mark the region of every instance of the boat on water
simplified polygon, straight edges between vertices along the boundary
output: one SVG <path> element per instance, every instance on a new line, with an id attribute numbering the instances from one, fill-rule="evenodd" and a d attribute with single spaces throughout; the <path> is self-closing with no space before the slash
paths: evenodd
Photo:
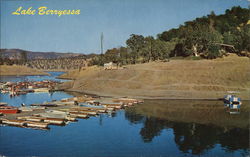
<path id="1" fill-rule="evenodd" d="M 5 119 L 1 119 L 1 123 L 4 124 L 18 126 L 22 126 L 26 123 L 25 122 L 24 120 L 11 120 Z"/>
<path id="2" fill-rule="evenodd" d="M 0 102 L 0 106 L 7 106 L 8 104 L 4 102 Z"/>
<path id="3" fill-rule="evenodd" d="M 57 110 L 49 110 L 47 111 L 45 112 L 47 113 L 41 113 L 38 115 L 42 117 L 55 118 L 60 118 L 64 119 L 68 121 L 76 121 L 76 118 L 70 116 L 69 113 Z"/>
<path id="4" fill-rule="evenodd" d="M 73 111 L 86 114 L 91 116 L 95 116 L 98 115 L 98 112 L 93 110 L 77 109 L 73 110 Z"/>
<path id="5" fill-rule="evenodd" d="M 145 102 L 142 100 L 135 99 L 129 98 L 117 98 L 119 99 L 114 99 L 113 102 L 119 102 L 124 104 L 129 105 L 141 103 Z"/>
<path id="6" fill-rule="evenodd" d="M 15 114 L 19 112 L 18 108 L 10 106 L 0 106 L 0 112 L 4 114 Z"/>
<path id="7" fill-rule="evenodd" d="M 113 103 L 109 102 L 111 103 L 101 102 L 101 105 L 107 108 L 110 108 L 111 107 L 115 109 L 120 109 L 124 108 L 124 104 L 122 103 L 115 103 L 111 102 Z"/>
<path id="8" fill-rule="evenodd" d="M 77 121 L 75 117 L 71 117 L 69 114 L 65 115 L 61 114 L 47 113 L 40 113 L 38 114 L 34 114 L 33 116 L 41 117 L 50 118 L 54 118 L 65 119 L 65 121 Z"/>
<path id="9" fill-rule="evenodd" d="M 57 107 L 59 105 L 55 104 L 46 103 L 44 104 L 32 104 L 29 106 L 34 106 L 47 107 Z"/>
<path id="10" fill-rule="evenodd" d="M 48 123 L 40 122 L 38 122 L 26 121 L 25 125 L 28 127 L 37 128 L 49 129 L 48 128 Z"/>
<path id="11" fill-rule="evenodd" d="M 107 108 L 101 105 L 99 106 L 87 104 L 84 103 L 83 105 L 82 102 L 79 106 L 85 109 L 89 110 L 93 110 L 97 111 L 101 113 L 106 113 L 107 112 Z"/>
<path id="12" fill-rule="evenodd" d="M 10 125 L 11 126 L 26 127 L 31 128 L 44 129 L 48 129 L 48 123 L 39 122 L 27 121 L 23 119 L 22 120 L 21 118 L 16 120 L 2 119 L 0 120 L 2 124 Z"/>
<path id="13" fill-rule="evenodd" d="M 19 107 L 18 109 L 23 112 L 32 112 L 34 110 L 32 108 L 28 107 Z"/>
<path id="14" fill-rule="evenodd" d="M 87 113 L 83 113 L 75 111 L 68 112 L 71 114 L 69 115 L 77 118 L 88 118 L 88 114 Z"/>
<path id="15" fill-rule="evenodd" d="M 32 90 L 35 92 L 49 92 L 49 89 L 47 88 L 37 88 Z"/>
<path id="16" fill-rule="evenodd" d="M 54 125 L 63 125 L 65 124 L 64 119 L 65 118 L 58 118 L 42 117 L 26 116 L 22 117 L 16 117 L 20 120 L 23 120 L 37 122 L 43 122 Z"/>
<path id="17" fill-rule="evenodd" d="M 225 95 L 224 98 L 224 106 L 227 107 L 227 108 L 231 114 L 232 113 L 239 112 L 240 110 L 240 106 L 241 108 L 242 103 L 240 98 L 235 96 L 236 95 Z"/>

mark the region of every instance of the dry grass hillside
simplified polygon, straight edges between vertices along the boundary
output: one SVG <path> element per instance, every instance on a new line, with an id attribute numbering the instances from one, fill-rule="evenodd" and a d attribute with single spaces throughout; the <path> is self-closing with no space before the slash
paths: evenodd
<path id="1" fill-rule="evenodd" d="M 25 66 L 19 66 L 15 65 L 11 66 L 5 65 L 1 65 L 0 68 L 0 74 L 1 76 L 6 75 L 48 75 L 48 73 L 45 73 L 45 72 L 30 68 L 29 68 Z"/>
<path id="2" fill-rule="evenodd" d="M 169 62 L 156 62 L 141 64 L 127 66 L 125 69 L 119 70 L 103 70 L 102 68 L 94 67 L 90 67 L 84 70 L 78 71 L 79 70 L 72 71 L 60 77 L 65 78 L 75 79 L 73 81 L 65 83 L 63 88 L 67 88 L 68 90 L 77 91 L 107 96 L 129 96 L 145 98 L 207 98 L 205 99 L 214 98 L 220 98 L 229 91 L 234 91 L 239 92 L 238 95 L 245 99 L 249 99 L 250 89 L 250 60 L 246 57 L 239 57 L 233 54 L 226 57 L 213 60 L 172 60 Z"/>

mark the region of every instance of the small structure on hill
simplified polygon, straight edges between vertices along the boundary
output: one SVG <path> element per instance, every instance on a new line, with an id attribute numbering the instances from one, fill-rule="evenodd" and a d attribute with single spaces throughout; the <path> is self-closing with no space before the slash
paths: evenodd
<path id="1" fill-rule="evenodd" d="M 107 63 L 104 64 L 104 69 L 107 70 L 117 70 L 118 68 L 118 64 L 111 62 Z"/>

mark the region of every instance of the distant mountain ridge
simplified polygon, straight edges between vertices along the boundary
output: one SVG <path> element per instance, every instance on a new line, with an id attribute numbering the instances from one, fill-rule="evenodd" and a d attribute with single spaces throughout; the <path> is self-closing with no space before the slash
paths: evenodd
<path id="1" fill-rule="evenodd" d="M 26 52 L 27 58 L 28 60 L 39 59 L 50 59 L 67 58 L 81 56 L 86 56 L 86 55 L 78 53 L 70 53 L 52 52 L 36 52 L 30 51 L 19 49 L 0 49 L 0 57 L 4 58 L 15 59 L 21 59 L 22 53 Z"/>

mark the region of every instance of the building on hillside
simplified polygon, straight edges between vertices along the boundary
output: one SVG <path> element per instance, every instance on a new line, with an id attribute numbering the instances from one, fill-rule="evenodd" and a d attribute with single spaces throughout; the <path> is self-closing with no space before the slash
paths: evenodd
<path id="1" fill-rule="evenodd" d="M 111 62 L 107 63 L 104 64 L 104 69 L 107 70 L 117 70 L 118 68 L 118 64 Z"/>

